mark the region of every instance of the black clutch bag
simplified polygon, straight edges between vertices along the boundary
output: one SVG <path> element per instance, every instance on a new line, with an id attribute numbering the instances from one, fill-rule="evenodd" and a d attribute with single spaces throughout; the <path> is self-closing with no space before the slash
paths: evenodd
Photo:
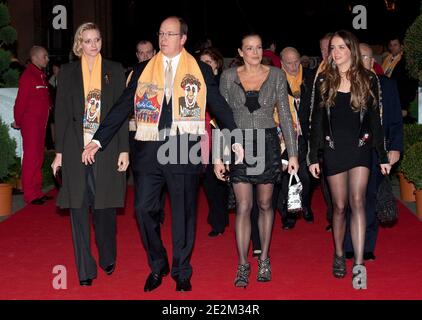
<path id="1" fill-rule="evenodd" d="M 398 216 L 398 209 L 395 197 L 394 197 L 392 188 L 390 180 L 388 176 L 385 176 L 379 186 L 377 191 L 376 206 L 375 208 L 378 220 L 382 224 L 389 224 L 393 223 L 397 220 Z"/>
<path id="2" fill-rule="evenodd" d="M 59 166 L 56 171 L 55 175 L 54 175 L 56 186 L 60 188 L 62 185 L 62 168 L 63 167 Z"/>

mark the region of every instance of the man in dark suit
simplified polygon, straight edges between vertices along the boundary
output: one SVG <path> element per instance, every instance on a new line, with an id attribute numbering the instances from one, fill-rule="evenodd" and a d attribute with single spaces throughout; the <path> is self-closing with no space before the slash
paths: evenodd
<path id="1" fill-rule="evenodd" d="M 396 82 L 382 75 L 378 75 L 382 94 L 381 99 L 383 108 L 382 117 L 382 121 L 385 137 L 387 142 L 386 147 L 390 164 L 393 165 L 400 159 L 400 154 L 403 150 L 403 123 L 402 119 L 399 95 Z M 378 223 L 375 210 L 377 191 L 383 177 L 379 168 L 377 153 L 373 151 L 373 158 L 371 172 L 368 182 L 366 198 L 366 226 L 364 256 L 364 260 L 375 260 L 375 248 L 378 231 Z M 365 68 L 373 70 L 374 59 L 371 47 L 368 44 L 360 43 L 360 50 Z M 350 232 L 350 228 L 347 228 L 345 242 L 345 246 L 346 258 L 352 258 L 354 255 Z"/>
<path id="2" fill-rule="evenodd" d="M 393 36 L 389 38 L 388 46 L 389 54 L 384 59 L 382 65 L 385 76 L 396 81 L 404 123 L 413 123 L 417 121 L 409 112 L 409 106 L 416 97 L 418 84 L 416 80 L 409 76 L 408 72 L 406 69 L 406 57 L 403 51 L 403 44 L 401 39 L 397 36 Z"/>
<path id="3" fill-rule="evenodd" d="M 302 197 L 303 219 L 309 223 L 313 223 L 314 217 L 310 204 L 310 177 L 306 162 L 306 158 L 308 151 L 308 147 L 309 123 L 313 82 L 314 76 L 312 72 L 302 67 L 300 61 L 300 54 L 294 47 L 285 47 L 280 54 L 282 68 L 286 73 L 288 85 L 289 102 L 296 111 L 297 119 L 298 145 L 299 157 L 299 169 L 298 174 L 303 186 Z M 291 229 L 295 226 L 296 216 L 287 214 L 287 199 L 289 175 L 283 175 L 283 180 L 281 189 L 282 207 L 278 209 L 281 211 L 283 228 L 284 230 Z M 299 89 L 299 91 L 294 90 Z"/>
<path id="4" fill-rule="evenodd" d="M 171 273 L 172 277 L 176 282 L 176 291 L 190 291 L 192 287 L 190 281 L 192 274 L 190 259 L 193 247 L 195 234 L 197 193 L 201 168 L 201 163 L 195 163 L 189 159 L 187 164 L 178 159 L 188 154 L 199 141 L 199 137 L 191 134 L 184 134 L 168 135 L 167 130 L 172 127 L 174 114 L 172 102 L 173 98 L 166 95 L 162 103 L 159 117 L 158 130 L 165 135 L 160 137 L 160 141 L 136 141 L 137 150 L 133 165 L 136 188 L 136 212 L 143 242 L 146 249 L 151 272 L 146 281 L 143 291 L 151 291 L 161 285 L 163 276 L 169 274 L 169 268 L 167 254 L 161 239 L 159 215 L 161 189 L 166 185 L 170 195 L 172 210 L 172 227 L 173 257 Z M 136 67 L 127 88 L 108 116 L 103 122 L 90 143 L 83 152 L 82 159 L 86 164 L 94 161 L 94 156 L 100 147 L 105 148 L 111 138 L 133 109 L 134 98 L 137 89 L 138 81 L 149 62 L 143 62 Z M 169 59 L 175 74 L 180 66 L 179 58 L 184 52 L 184 45 L 187 39 L 187 26 L 183 19 L 176 17 L 169 17 L 163 21 L 158 32 L 160 52 L 154 59 L 162 55 L 164 65 Z M 224 98 L 220 95 L 217 85 L 214 80 L 211 68 L 205 63 L 187 60 L 198 65 L 204 79 L 206 87 L 206 102 L 211 112 L 219 121 L 223 127 L 233 131 L 236 127 L 231 110 Z M 160 156 L 164 146 L 173 142 L 177 144 L 176 156 L 177 164 L 162 164 Z M 181 140 L 191 140 L 188 149 L 182 150 L 178 147 Z M 168 68 L 164 67 L 162 71 L 162 76 L 168 79 Z M 143 135 L 142 129 L 138 125 L 138 133 Z M 243 156 L 243 148 L 239 147 L 240 153 Z M 170 157 L 175 155 L 170 149 Z M 148 118 L 148 121 L 154 121 L 154 118 Z"/>

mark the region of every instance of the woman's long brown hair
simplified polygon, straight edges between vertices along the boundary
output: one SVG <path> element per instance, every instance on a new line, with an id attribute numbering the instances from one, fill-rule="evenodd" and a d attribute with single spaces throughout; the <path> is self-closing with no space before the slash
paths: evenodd
<path id="1" fill-rule="evenodd" d="M 342 38 L 344 42 L 351 52 L 351 64 L 349 69 L 346 74 L 347 79 L 349 79 L 351 83 L 351 107 L 356 112 L 366 108 L 368 100 L 371 97 L 375 99 L 374 93 L 371 92 L 369 73 L 365 68 L 362 62 L 361 55 L 359 49 L 359 41 L 350 31 L 341 30 L 334 33 L 330 39 L 329 46 L 329 53 L 327 65 L 323 73 L 324 77 L 324 80 L 321 85 L 320 91 L 322 99 L 322 106 L 330 107 L 334 106 L 334 103 L 341 80 L 340 73 L 337 66 L 334 61 L 331 54 L 331 42 L 334 37 L 338 37 Z"/>

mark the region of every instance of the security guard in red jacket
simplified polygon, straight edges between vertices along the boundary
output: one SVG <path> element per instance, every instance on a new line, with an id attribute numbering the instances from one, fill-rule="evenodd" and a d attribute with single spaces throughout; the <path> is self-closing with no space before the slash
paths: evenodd
<path id="1" fill-rule="evenodd" d="M 23 141 L 23 154 L 22 171 L 21 175 L 25 202 L 40 205 L 51 198 L 43 194 L 42 189 L 42 166 L 44 158 L 45 135 L 48 116 L 51 104 L 46 76 L 43 69 L 47 67 L 49 59 L 47 50 L 39 46 L 33 46 L 30 51 L 30 56 L 31 62 L 23 73 L 19 80 L 19 87 L 14 109 L 14 127 L 21 130 Z"/>

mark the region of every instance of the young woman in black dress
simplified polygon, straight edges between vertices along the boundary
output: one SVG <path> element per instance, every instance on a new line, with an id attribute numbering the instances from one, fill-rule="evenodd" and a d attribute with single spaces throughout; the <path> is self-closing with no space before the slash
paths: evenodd
<path id="1" fill-rule="evenodd" d="M 363 261 L 363 255 L 366 223 L 365 218 L 365 197 L 371 162 L 371 148 L 375 147 L 378 153 L 380 161 L 380 167 L 383 174 L 387 175 L 391 169 L 384 146 L 384 138 L 380 118 L 378 81 L 374 73 L 366 70 L 363 65 L 359 51 L 359 43 L 355 36 L 347 31 L 337 31 L 330 39 L 328 64 L 325 71 L 317 77 L 315 89 L 315 98 L 312 116 L 310 140 L 309 169 L 314 177 L 318 178 L 320 171 L 318 160 L 318 151 L 323 150 L 324 166 L 330 189 L 333 205 L 333 230 L 335 250 L 333 266 L 333 275 L 338 278 L 343 278 L 346 274 L 346 267 L 343 246 L 346 227 L 346 219 L 345 214 L 349 204 L 351 209 L 351 233 L 355 256 L 353 271 L 353 284 L 355 288 L 366 288 L 366 271 Z"/>

